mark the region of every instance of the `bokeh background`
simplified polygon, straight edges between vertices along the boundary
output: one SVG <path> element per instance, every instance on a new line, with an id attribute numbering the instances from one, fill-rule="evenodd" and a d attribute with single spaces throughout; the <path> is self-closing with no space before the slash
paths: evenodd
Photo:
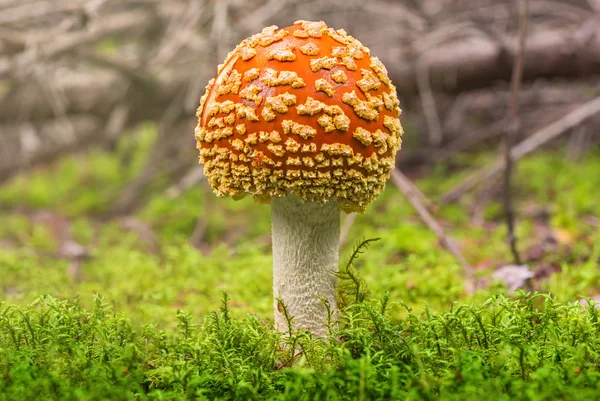
<path id="1" fill-rule="evenodd" d="M 401 100 L 405 137 L 396 165 L 424 195 L 417 197 L 445 234 L 432 230 L 393 183 L 364 215 L 344 217 L 342 260 L 358 239 L 380 237 L 356 265 L 375 297 L 387 292 L 409 304 L 442 307 L 457 301 L 469 302 L 519 287 L 553 292 L 570 301 L 597 294 L 599 284 L 600 139 L 600 0 L 529 0 L 522 82 L 518 95 L 518 129 L 510 130 L 511 79 L 519 51 L 520 2 L 505 0 L 331 0 L 309 1 L 269 0 L 0 0 L 0 300 L 24 304 L 45 293 L 90 302 L 96 292 L 142 321 L 173 321 L 175 309 L 184 308 L 201 317 L 218 306 L 222 291 L 229 292 L 234 313 L 256 312 L 269 319 L 271 300 L 269 208 L 247 199 L 238 202 L 214 197 L 202 176 L 194 140 L 195 112 L 206 84 L 226 55 L 238 42 L 270 25 L 287 26 L 298 20 L 324 20 L 330 27 L 346 29 L 385 63 Z M 506 241 L 502 175 L 489 173 L 501 155 L 504 139 L 509 131 L 514 133 L 513 145 L 523 153 L 514 170 L 513 206 L 523 268 L 505 270 L 515 262 Z M 447 251 L 448 238 L 455 244 L 464 261 Z"/>

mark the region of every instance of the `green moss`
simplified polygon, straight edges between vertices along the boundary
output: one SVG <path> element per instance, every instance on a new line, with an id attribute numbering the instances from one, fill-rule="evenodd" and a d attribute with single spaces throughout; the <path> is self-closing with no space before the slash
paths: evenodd
<path id="1" fill-rule="evenodd" d="M 469 209 L 474 196 L 468 194 L 460 204 L 437 204 L 436 217 L 475 267 L 483 287 L 473 291 L 466 285 L 462 269 L 415 214 L 411 206 L 392 185 L 352 224 L 341 257 L 346 262 L 357 238 L 382 238 L 351 265 L 361 284 L 361 297 L 346 296 L 345 322 L 326 344 L 300 334 L 286 347 L 269 328 L 272 314 L 271 273 L 270 207 L 246 200 L 217 199 L 203 182 L 173 201 L 157 191 L 134 217 L 142 228 L 140 232 L 121 219 L 107 220 L 102 215 L 144 166 L 156 132 L 150 123 L 120 141 L 113 155 L 100 151 L 61 160 L 53 166 L 14 179 L 0 190 L 0 290 L 5 304 L 0 310 L 0 399 L 126 400 L 227 399 L 365 399 L 452 400 L 477 399 L 520 400 L 593 399 L 598 390 L 598 326 L 595 309 L 580 310 L 579 298 L 596 296 L 600 282 L 600 235 L 595 218 L 600 215 L 596 190 L 600 185 L 600 157 L 592 151 L 578 163 L 567 162 L 562 152 L 547 152 L 520 160 L 515 177 L 515 199 L 520 249 L 525 250 L 542 242 L 544 229 L 562 235 L 557 246 L 529 263 L 532 270 L 545 263 L 556 270 L 549 278 L 536 280 L 537 288 L 553 295 L 507 299 L 507 288 L 489 277 L 494 269 L 510 261 L 501 206 L 497 198 L 484 208 L 485 227 L 471 224 Z M 58 255 L 60 240 L 50 225 L 39 222 L 30 215 L 40 209 L 66 219 L 72 239 L 90 250 L 75 276 L 73 264 Z M 470 172 L 452 173 L 448 166 L 439 165 L 416 183 L 433 201 Z M 458 162 L 474 171 L 493 160 L 494 155 L 463 156 Z M 524 213 L 528 207 L 546 206 L 549 214 L 548 222 Z M 198 249 L 188 241 L 199 222 L 206 227 Z M 226 309 L 220 309 L 223 291 L 231 297 Z M 389 299 L 384 306 L 368 299 Z M 302 353 L 292 359 L 291 348 Z"/>
<path id="2" fill-rule="evenodd" d="M 127 229 L 121 221 L 99 223 L 85 216 L 106 208 L 108 198 L 115 198 L 122 187 L 142 168 L 145 156 L 154 139 L 154 126 L 148 125 L 141 128 L 137 136 L 120 142 L 116 154 L 93 153 L 86 158 L 67 158 L 55 166 L 15 180 L 0 193 L 0 204 L 5 209 L 17 206 L 29 208 L 43 207 L 71 217 L 71 232 L 74 239 L 91 250 L 90 258 L 81 264 L 81 282 L 69 276 L 68 262 L 56 257 L 57 240 L 46 226 L 32 223 L 24 214 L 0 214 L 0 238 L 12 245 L 0 252 L 0 264 L 6 265 L 0 286 L 7 289 L 4 299 L 11 302 L 30 302 L 42 293 L 68 297 L 81 296 L 85 305 L 89 305 L 93 293 L 98 292 L 129 312 L 135 321 L 142 321 L 148 316 L 155 316 L 158 324 L 177 307 L 191 307 L 199 316 L 217 306 L 221 291 L 227 290 L 238 303 L 239 316 L 251 311 L 267 317 L 271 315 L 270 286 L 271 274 L 270 207 L 257 204 L 249 197 L 241 201 L 215 198 L 207 187 L 191 189 L 174 201 L 156 194 L 136 216 L 156 237 L 149 240 L 137 232 Z M 493 294 L 504 294 L 506 289 L 494 284 L 474 293 L 467 292 L 460 265 L 438 244 L 437 238 L 419 219 L 403 196 L 390 184 L 364 215 L 358 215 L 348 235 L 348 244 L 342 248 L 342 260 L 353 251 L 351 245 L 356 238 L 382 238 L 354 265 L 375 298 L 387 293 L 413 306 L 429 305 L 434 310 L 449 306 L 453 301 L 478 302 Z M 568 231 L 573 237 L 570 257 L 552 256 L 551 262 L 559 264 L 565 269 L 540 286 L 566 301 L 575 301 L 579 295 L 593 296 L 598 284 L 596 268 L 589 264 L 597 229 L 580 221 L 587 216 L 600 215 L 593 189 L 600 185 L 600 159 L 592 153 L 577 164 L 566 162 L 560 153 L 550 152 L 521 160 L 517 173 L 516 209 L 533 200 L 550 206 L 551 226 Z M 464 205 L 440 205 L 436 216 L 459 245 L 470 262 L 483 268 L 476 273 L 485 281 L 492 268 L 510 259 L 498 202 L 491 202 L 486 216 L 496 228 L 473 227 Z M 417 183 L 433 200 L 460 177 L 449 175 L 444 167 L 436 167 L 430 176 Z M 519 248 L 526 249 L 540 241 L 534 222 L 518 215 Z M 187 242 L 200 217 L 206 225 L 200 253 Z M 490 158 L 464 159 L 476 168 Z M 131 153 L 128 170 L 121 167 L 122 156 Z"/>
<path id="3" fill-rule="evenodd" d="M 211 313 L 200 323 L 189 314 L 178 311 L 176 329 L 167 333 L 149 325 L 136 328 L 125 314 L 117 313 L 100 298 L 96 298 L 90 310 L 83 309 L 78 301 L 60 301 L 50 297 L 39 298 L 27 307 L 0 307 L 0 386 L 0 399 L 97 400 L 101 399 L 140 400 L 242 399 L 247 400 L 333 400 L 362 399 L 458 400 L 475 398 L 517 400 L 591 399 L 600 390 L 598 312 L 593 306 L 584 310 L 577 305 L 559 303 L 548 296 L 521 294 L 517 301 L 495 296 L 480 306 L 455 306 L 444 312 L 411 312 L 404 321 L 393 321 L 388 312 L 388 297 L 378 302 L 354 303 L 345 310 L 341 326 L 330 331 L 327 343 L 300 332 L 281 339 L 253 314 L 241 319 L 232 318 L 226 297 L 219 311 Z"/>

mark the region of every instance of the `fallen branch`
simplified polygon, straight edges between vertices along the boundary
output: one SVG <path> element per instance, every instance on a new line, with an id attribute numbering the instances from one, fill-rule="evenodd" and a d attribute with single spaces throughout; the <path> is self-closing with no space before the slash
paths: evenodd
<path id="1" fill-rule="evenodd" d="M 378 0 L 366 3 L 356 0 L 326 0 L 302 2 L 264 0 L 236 1 L 175 0 L 167 2 L 134 0 L 114 2 L 81 0 L 64 1 L 42 0 L 0 0 L 0 77 L 0 118 L 3 123 L 29 121 L 36 127 L 46 119 L 76 115 L 93 115 L 100 123 L 96 135 L 110 139 L 76 137 L 85 141 L 63 149 L 83 150 L 98 143 L 114 142 L 119 127 L 134 127 L 145 121 L 158 122 L 168 105 L 174 101 L 184 105 L 183 117 L 191 120 L 205 84 L 214 73 L 214 66 L 223 59 L 215 51 L 229 50 L 240 40 L 271 24 L 283 25 L 301 15 L 307 19 L 337 20 L 342 2 L 347 12 L 353 35 L 366 41 L 372 52 L 385 62 L 407 109 L 419 102 L 411 100 L 419 93 L 417 71 L 421 67 L 421 90 L 429 99 L 423 99 L 434 144 L 444 134 L 448 139 L 461 134 L 478 120 L 467 111 L 459 116 L 459 127 L 451 130 L 443 121 L 454 95 L 444 97 L 440 92 L 456 93 L 476 87 L 489 87 L 499 80 L 509 80 L 516 48 L 516 32 L 510 27 L 496 35 L 484 34 L 472 20 L 481 19 L 493 26 L 495 21 L 505 21 L 510 15 L 472 9 L 466 2 L 447 2 L 431 15 L 419 3 Z M 534 35 L 528 39 L 523 80 L 531 82 L 541 77 L 567 76 L 585 78 L 586 86 L 600 69 L 600 25 L 593 17 L 585 24 L 586 11 L 578 13 L 575 20 L 562 18 L 554 5 L 546 10 L 542 8 L 532 22 Z M 570 90 L 544 99 L 580 101 L 580 93 Z M 173 133 L 171 138 L 191 138 L 189 128 Z M 426 158 L 414 152 L 420 161 L 436 160 L 427 150 Z M 512 5 L 493 1 L 503 10 L 509 10 Z M 128 113 L 115 113 L 121 105 L 128 106 Z M 377 19 L 378 25 L 353 23 Z M 46 158 L 47 163 L 63 154 L 55 153 Z M 405 152 L 399 157 L 404 164 L 409 153 Z M 489 98 L 497 98 L 498 91 L 492 90 Z M 105 38 L 109 47 L 97 46 Z M 496 114 L 488 122 L 501 118 Z M 431 106 L 438 106 L 438 116 Z M 194 168 L 191 157 L 189 171 Z M 455 18 L 468 11 L 469 15 Z"/>
<path id="2" fill-rule="evenodd" d="M 453 156 L 462 151 L 473 148 L 477 145 L 481 143 L 502 135 L 507 122 L 503 119 L 493 123 L 486 127 L 462 134 L 457 136 L 457 138 L 432 154 L 431 159 L 434 162 L 438 163 L 447 161 Z"/>
<path id="3" fill-rule="evenodd" d="M 77 115 L 34 124 L 28 123 L 0 125 L 0 183 L 19 173 L 21 169 L 30 168 L 41 165 L 55 159 L 56 155 L 69 151 L 75 151 L 85 146 L 90 146 L 90 143 L 97 143 L 103 140 L 103 136 L 98 134 L 101 130 L 100 121 L 93 115 Z"/>
<path id="4" fill-rule="evenodd" d="M 589 118 L 600 113 L 600 97 L 598 97 L 582 105 L 558 120 L 538 131 L 512 148 L 510 152 L 510 156 L 513 161 L 521 158 L 580 124 Z M 504 160 L 499 160 L 492 166 L 468 176 L 459 184 L 441 196 L 441 202 L 454 202 L 458 200 L 467 192 L 478 185 L 492 178 L 499 173 L 503 171 L 506 165 Z"/>
<path id="5" fill-rule="evenodd" d="M 108 55 L 99 53 L 95 51 L 91 51 L 87 49 L 83 49 L 78 52 L 83 58 L 101 67 L 112 69 L 120 73 L 134 83 L 138 85 L 154 96 L 157 97 L 161 95 L 161 89 L 160 84 L 157 79 L 148 73 L 138 65 L 134 65 L 121 58 L 112 57 Z"/>
<path id="6" fill-rule="evenodd" d="M 161 168 L 161 164 L 166 159 L 171 147 L 166 144 L 168 135 L 172 132 L 178 132 L 178 129 L 186 125 L 181 123 L 177 126 L 178 121 L 182 115 L 182 106 L 178 101 L 173 101 L 165 111 L 159 125 L 156 140 L 150 153 L 143 169 L 127 186 L 120 194 L 112 207 L 113 214 L 125 214 L 131 212 L 135 207 L 142 194 L 144 188 L 155 176 L 156 170 Z"/>
<path id="7" fill-rule="evenodd" d="M 107 21 L 104 20 L 93 25 L 87 29 L 62 35 L 59 40 L 43 43 L 30 49 L 24 51 L 15 57 L 10 59 L 6 57 L 0 59 L 0 78 L 30 70 L 33 65 L 46 59 L 52 58 L 73 50 L 79 47 L 88 45 L 97 41 L 126 32 L 130 34 L 132 29 L 146 27 L 152 24 L 152 17 L 148 12 L 132 11 L 115 16 Z"/>
<path id="8" fill-rule="evenodd" d="M 426 208 L 428 212 L 432 212 L 436 210 L 435 205 L 426 196 L 413 182 L 409 180 L 404 176 L 402 176 L 405 187 L 406 185 L 407 192 L 419 202 Z M 340 246 L 345 244 L 349 233 L 351 228 L 355 221 L 358 214 L 356 213 L 351 213 L 346 215 L 340 230 L 340 238 L 339 242 Z M 394 170 L 399 172 L 401 170 Z"/>
<path id="9" fill-rule="evenodd" d="M 501 42 L 490 37 L 469 37 L 438 46 L 425 52 L 421 57 L 429 73 L 429 81 L 432 91 L 453 93 L 487 87 L 498 81 L 509 81 L 518 50 L 517 39 L 509 38 Z M 592 17 L 577 29 L 542 29 L 528 37 L 526 43 L 527 53 L 524 59 L 523 81 L 533 81 L 548 77 L 581 77 L 600 74 L 600 54 L 600 24 L 597 17 Z M 387 65 L 394 66 L 389 71 L 400 95 L 409 96 L 419 93 L 418 77 L 420 65 L 410 60 L 414 55 L 408 53 L 405 59 L 393 58 L 390 52 L 375 47 L 371 50 L 376 54 L 380 53 L 382 61 Z"/>
<path id="10" fill-rule="evenodd" d="M 201 182 L 205 179 L 204 171 L 202 166 L 197 166 L 190 171 L 185 175 L 174 185 L 169 188 L 165 191 L 165 195 L 168 199 L 173 200 L 179 197 L 186 191 Z"/>
<path id="11" fill-rule="evenodd" d="M 4 8 L 0 14 L 0 24 L 14 23 L 22 20 L 26 20 L 30 21 L 42 17 L 47 17 L 51 14 L 55 14 L 78 11 L 82 9 L 85 3 L 84 1 L 77 1 L 59 2 L 44 0 L 33 3 L 18 4 L 18 5 L 11 8 Z"/>
<path id="12" fill-rule="evenodd" d="M 415 209 L 422 220 L 436 235 L 440 244 L 453 255 L 463 268 L 466 277 L 470 280 L 474 282 L 474 276 L 472 268 L 462 255 L 460 251 L 451 238 L 447 236 L 441 226 L 429 212 L 421 201 L 421 196 L 414 190 L 415 186 L 400 170 L 394 169 L 391 174 L 391 178 L 393 183 L 403 194 Z"/>

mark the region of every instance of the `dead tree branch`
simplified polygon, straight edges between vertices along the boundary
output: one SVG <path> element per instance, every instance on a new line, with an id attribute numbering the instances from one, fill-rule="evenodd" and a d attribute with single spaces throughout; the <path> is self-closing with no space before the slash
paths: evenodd
<path id="1" fill-rule="evenodd" d="M 479 121 L 497 121 L 501 126 L 506 114 L 506 98 L 498 99 L 496 88 L 505 92 L 505 85 L 496 86 L 498 81 L 509 82 L 518 48 L 518 33 L 511 19 L 511 0 L 477 0 L 478 8 L 469 0 L 440 2 L 435 8 L 418 1 L 379 0 L 366 2 L 357 0 L 312 0 L 304 2 L 261 0 L 171 0 L 167 2 L 142 0 L 101 1 L 79 0 L 0 0 L 0 124 L 3 129 L 0 179 L 52 161 L 69 152 L 87 150 L 97 145 L 110 150 L 122 132 L 135 132 L 134 128 L 148 121 L 160 127 L 162 118 L 171 104 L 183 105 L 179 121 L 173 124 L 167 142 L 191 150 L 183 159 L 171 148 L 159 157 L 166 158 L 161 169 L 148 168 L 146 177 L 137 182 L 136 194 L 144 193 L 144 184 L 154 183 L 154 175 L 177 171 L 174 181 L 180 181 L 196 168 L 192 130 L 195 109 L 206 84 L 226 52 L 243 39 L 272 24 L 286 26 L 299 19 L 326 20 L 331 27 L 346 29 L 366 44 L 387 66 L 406 111 L 404 119 L 409 130 L 428 125 L 432 143 L 447 142 L 457 145 L 449 151 L 438 149 L 445 157 L 496 136 L 496 132 L 475 131 Z M 587 85 L 600 75 L 600 25 L 598 17 L 589 17 L 592 8 L 590 0 L 570 0 L 568 4 L 531 0 L 532 26 L 523 63 L 522 102 L 529 104 L 529 97 L 540 78 L 568 77 L 570 89 L 575 79 L 585 78 Z M 445 123 L 455 104 L 465 97 L 473 96 L 472 88 L 485 88 L 494 102 L 479 102 L 479 109 L 486 108 L 485 117 L 473 116 L 466 107 L 450 125 Z M 545 103 L 562 101 L 566 108 L 579 103 L 588 96 L 556 88 L 557 96 L 542 96 Z M 413 151 L 408 134 L 406 145 L 398 160 L 403 164 L 405 155 L 417 155 L 421 161 L 435 161 L 438 151 Z M 23 143 L 29 143 L 22 127 L 33 127 L 39 145 L 28 147 L 27 156 L 20 150 Z M 43 134 L 51 122 L 64 128 L 59 141 L 55 136 Z M 522 106 L 521 121 L 527 126 L 532 111 Z M 552 113 L 549 107 L 538 112 L 544 114 L 544 124 Z M 478 134 L 461 141 L 464 132 Z M 82 125 L 81 115 L 94 124 Z M 422 107 L 427 114 L 410 112 Z M 17 127 L 12 136 L 6 127 Z"/>
<path id="2" fill-rule="evenodd" d="M 54 158 L 56 154 L 63 154 L 67 151 L 75 151 L 98 141 L 101 122 L 94 115 L 78 115 L 67 118 L 50 120 L 35 124 L 28 122 L 17 124 L 8 124 L 0 126 L 0 182 L 17 174 L 20 170 L 42 165 Z M 70 129 L 65 127 L 69 125 Z"/>
<path id="3" fill-rule="evenodd" d="M 87 29 L 63 35 L 59 40 L 41 44 L 30 49 L 26 50 L 13 59 L 4 58 L 0 60 L 0 79 L 12 74 L 26 72 L 37 62 L 58 56 L 79 47 L 88 45 L 102 39 L 110 37 L 126 32 L 131 32 L 132 29 L 137 28 L 144 27 L 151 23 L 150 13 L 137 11 L 132 11 L 115 17 L 109 21 L 105 21 L 91 26 Z"/>
<path id="4" fill-rule="evenodd" d="M 391 175 L 391 179 L 394 184 L 402 193 L 411 204 L 422 220 L 436 235 L 441 245 L 453 255 L 463 268 L 466 277 L 473 281 L 474 277 L 472 268 L 462 255 L 460 251 L 452 239 L 446 235 L 442 227 L 429 212 L 425 206 L 421 201 L 421 196 L 414 190 L 415 186 L 399 169 L 393 169 Z"/>
<path id="5" fill-rule="evenodd" d="M 433 91 L 452 93 L 486 87 L 498 81 L 509 81 L 514 62 L 517 58 L 518 49 L 517 40 L 508 38 L 506 42 L 508 46 L 491 38 L 478 36 L 466 38 L 436 47 L 422 56 L 428 68 L 430 85 Z M 523 62 L 523 80 L 530 81 L 545 78 L 557 77 L 574 78 L 600 74 L 600 28 L 599 17 L 592 17 L 577 29 L 542 29 L 528 36 L 525 46 L 528 49 Z M 398 66 L 389 70 L 401 96 L 410 96 L 418 92 L 418 81 L 419 65 L 403 60 L 399 63 L 384 52 L 381 58 L 386 64 Z"/>
<path id="6" fill-rule="evenodd" d="M 173 200 L 181 196 L 184 192 L 193 187 L 201 182 L 205 179 L 204 171 L 202 166 L 197 166 L 188 173 L 179 181 L 174 185 L 169 188 L 165 192 L 165 196 L 169 199 Z"/>
<path id="7" fill-rule="evenodd" d="M 512 148 L 510 154 L 512 160 L 518 160 L 528 154 L 580 124 L 600 112 L 600 96 L 582 105 L 562 118 L 556 121 L 535 133 Z M 471 175 L 466 178 L 459 184 L 441 196 L 441 201 L 446 202 L 451 202 L 458 201 L 464 194 L 478 185 L 486 181 L 491 179 L 496 175 L 504 170 L 505 166 L 504 160 L 500 160 L 490 167 L 486 168 Z"/>

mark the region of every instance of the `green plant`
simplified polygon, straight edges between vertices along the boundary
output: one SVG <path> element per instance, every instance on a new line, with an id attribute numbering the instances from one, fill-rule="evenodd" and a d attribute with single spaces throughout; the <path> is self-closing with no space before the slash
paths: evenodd
<path id="1" fill-rule="evenodd" d="M 515 301 L 497 295 L 478 306 L 454 306 L 448 311 L 436 313 L 426 309 L 418 314 L 408 307 L 406 320 L 394 321 L 389 314 L 391 299 L 353 303 L 343 312 L 342 325 L 329 333 L 333 341 L 325 342 L 300 332 L 283 339 L 253 314 L 239 320 L 230 316 L 228 297 L 223 296 L 221 310 L 208 315 L 202 324 L 194 324 L 192 315 L 182 312 L 177 314 L 178 328 L 170 333 L 151 325 L 137 327 L 97 296 L 91 310 L 84 309 L 78 301 L 41 297 L 27 307 L 0 306 L 0 396 L 1 400 L 22 399 L 86 400 L 112 399 L 123 400 L 174 400 L 215 399 L 280 400 L 291 399 L 324 400 L 366 399 L 455 400 L 475 398 L 517 400 L 592 399 L 600 387 L 600 359 L 599 312 L 592 303 L 584 309 L 574 304 L 561 304 L 548 295 L 521 293 Z M 281 346 L 294 337 L 296 348 Z"/>

